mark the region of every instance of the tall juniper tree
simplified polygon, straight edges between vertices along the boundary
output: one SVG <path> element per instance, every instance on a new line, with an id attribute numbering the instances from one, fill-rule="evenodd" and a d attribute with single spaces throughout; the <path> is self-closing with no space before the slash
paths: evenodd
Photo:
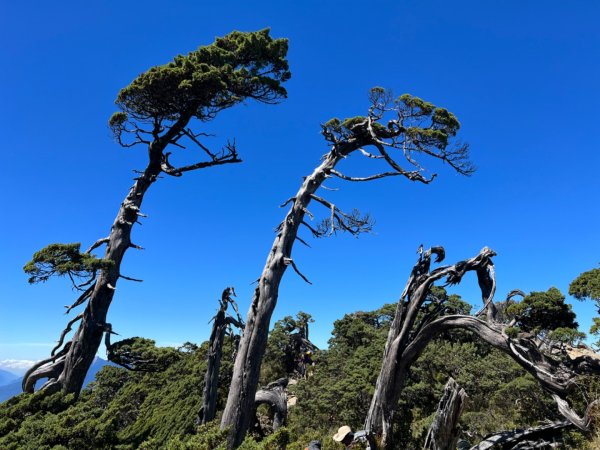
<path id="1" fill-rule="evenodd" d="M 131 230 L 142 214 L 140 209 L 145 193 L 161 174 L 178 177 L 187 172 L 214 166 L 241 162 L 234 144 L 229 143 L 219 152 L 212 152 L 203 141 L 207 134 L 193 130 L 190 124 L 210 121 L 221 111 L 249 99 L 270 104 L 277 103 L 288 95 L 282 84 L 291 77 L 286 57 L 288 45 L 286 39 L 272 39 L 268 29 L 256 32 L 233 32 L 186 55 L 180 55 L 165 65 L 154 67 L 135 78 L 131 84 L 120 91 L 115 102 L 119 109 L 110 119 L 109 124 L 118 143 L 126 148 L 141 145 L 147 148 L 147 166 L 138 176 L 121 204 L 108 236 L 98 240 L 82 253 L 78 244 L 53 244 L 35 254 L 33 260 L 24 267 L 32 282 L 44 281 L 53 275 L 68 275 L 81 294 L 66 312 L 85 303 L 84 310 L 68 323 L 50 357 L 35 364 L 23 380 L 24 391 L 33 392 L 37 380 L 47 378 L 44 389 L 51 392 L 59 390 L 77 394 L 105 333 L 111 330 L 105 319 L 119 279 L 126 279 L 119 269 L 126 250 L 131 248 L 142 249 L 131 241 Z M 199 150 L 202 161 L 176 167 L 170 160 L 171 148 L 185 148 L 187 145 Z M 102 258 L 93 257 L 92 252 L 103 245 L 107 246 Z M 78 321 L 79 325 L 71 340 L 65 343 L 66 335 Z"/>
<path id="2" fill-rule="evenodd" d="M 305 280 L 291 256 L 295 241 L 305 242 L 298 236 L 299 226 L 304 226 L 316 237 L 343 231 L 355 234 L 370 230 L 372 224 L 368 216 L 362 216 L 359 212 L 345 213 L 334 204 L 316 193 L 326 179 L 334 177 L 349 181 L 362 182 L 393 176 L 401 176 L 410 180 L 428 184 L 435 178 L 435 173 L 428 177 L 417 158 L 426 155 L 446 163 L 459 173 L 469 175 L 473 169 L 468 159 L 468 148 L 466 144 L 452 142 L 460 126 L 455 116 L 447 110 L 407 94 L 395 98 L 383 88 L 375 88 L 371 90 L 371 106 L 367 115 L 343 120 L 333 119 L 322 125 L 322 133 L 330 148 L 314 171 L 305 178 L 296 195 L 282 205 L 291 204 L 288 213 L 277 229 L 277 233 L 253 296 L 235 363 L 231 387 L 221 424 L 223 428 L 229 427 L 228 447 L 232 449 L 241 443 L 249 427 L 259 376 L 261 362 L 265 351 L 270 320 L 277 302 L 279 285 L 289 265 Z M 381 161 L 385 168 L 383 172 L 363 177 L 349 176 L 336 170 L 337 164 L 354 153 L 358 153 L 370 161 Z M 304 218 L 312 216 L 307 207 L 314 201 L 327 209 L 329 215 L 319 226 L 313 227 Z M 405 162 L 400 163 L 396 154 Z"/>

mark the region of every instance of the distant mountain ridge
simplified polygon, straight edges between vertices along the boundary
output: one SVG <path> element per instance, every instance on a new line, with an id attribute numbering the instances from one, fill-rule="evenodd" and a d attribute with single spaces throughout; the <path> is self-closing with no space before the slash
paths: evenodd
<path id="1" fill-rule="evenodd" d="M 20 377 L 16 374 L 6 370 L 0 369 L 0 386 L 3 386 L 10 383 L 11 382 L 15 381 L 15 380 Z"/>
<path id="2" fill-rule="evenodd" d="M 4 372 L 5 373 L 13 376 L 11 381 L 10 379 L 7 383 L 0 383 L 0 403 L 5 401 L 22 392 L 22 377 L 0 369 L 0 378 Z M 93 362 L 84 381 L 84 387 L 88 385 L 88 383 L 94 380 L 97 372 L 106 365 L 114 365 L 114 364 L 99 357 L 96 357 Z M 46 381 L 41 379 L 39 383 L 35 386 L 37 388 Z"/>

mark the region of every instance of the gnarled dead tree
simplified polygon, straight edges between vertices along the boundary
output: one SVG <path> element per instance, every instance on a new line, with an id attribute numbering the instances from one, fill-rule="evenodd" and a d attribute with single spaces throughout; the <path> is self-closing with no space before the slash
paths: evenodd
<path id="1" fill-rule="evenodd" d="M 32 392 L 38 379 L 49 378 L 44 388 L 51 392 L 59 390 L 78 394 L 105 332 L 111 331 L 106 318 L 119 279 L 139 281 L 121 274 L 121 261 L 129 248 L 142 249 L 131 240 L 132 229 L 142 215 L 141 210 L 142 201 L 148 189 L 162 174 L 179 177 L 187 172 L 214 166 L 240 162 L 235 144 L 227 144 L 220 153 L 211 151 L 202 141 L 208 134 L 192 130 L 189 123 L 194 119 L 203 122 L 211 120 L 220 112 L 249 98 L 265 103 L 276 103 L 287 95 L 282 85 L 290 76 L 286 55 L 288 42 L 283 39 L 274 40 L 269 35 L 269 29 L 250 33 L 234 32 L 184 56 L 180 55 L 166 65 L 155 67 L 140 75 L 128 86 L 119 92 L 116 102 L 120 110 L 111 117 L 109 124 L 119 144 L 125 147 L 140 145 L 147 147 L 148 160 L 146 168 L 140 172 L 121 205 L 108 236 L 97 241 L 83 254 L 63 247 L 60 254 L 45 251 L 41 260 L 33 261 L 24 268 L 34 278 L 44 282 L 46 273 L 71 276 L 72 268 L 79 269 L 90 279 L 78 286 L 83 292 L 67 311 L 85 303 L 85 310 L 67 325 L 50 357 L 38 363 L 25 375 L 22 388 L 27 392 Z M 171 153 L 168 148 L 186 148 L 188 145 L 202 155 L 203 161 L 175 167 L 170 159 Z M 107 246 L 102 260 L 89 259 L 90 252 L 103 245 Z M 80 324 L 70 342 L 64 343 L 65 336 L 77 320 Z"/>
<path id="2" fill-rule="evenodd" d="M 220 307 L 213 319 L 213 326 L 209 341 L 208 357 L 203 394 L 203 403 L 199 413 L 199 423 L 205 423 L 209 422 L 215 418 L 217 398 L 219 371 L 221 362 L 223 342 L 227 333 L 233 334 L 232 327 L 243 329 L 244 324 L 239 314 L 236 302 L 232 297 L 236 295 L 233 287 L 228 287 L 223 292 L 220 301 Z M 228 314 L 227 310 L 229 305 L 231 305 L 237 317 L 235 318 Z"/>
<path id="3" fill-rule="evenodd" d="M 316 193 L 325 181 L 332 177 L 355 182 L 363 182 L 387 177 L 396 176 L 427 184 L 435 178 L 435 173 L 428 177 L 417 158 L 426 155 L 445 162 L 460 174 L 470 174 L 474 168 L 469 164 L 467 146 L 463 144 L 456 145 L 451 142 L 460 126 L 455 116 L 446 110 L 409 95 L 393 98 L 388 91 L 375 87 L 371 92 L 371 106 L 367 115 L 344 120 L 333 119 L 322 126 L 322 133 L 331 148 L 313 172 L 305 178 L 297 193 L 281 206 L 292 204 L 286 216 L 276 230 L 277 233 L 253 296 L 235 364 L 231 387 L 221 424 L 222 428 L 229 428 L 228 448 L 233 449 L 242 442 L 248 429 L 258 381 L 261 362 L 266 348 L 270 320 L 278 299 L 279 285 L 288 266 L 306 281 L 292 258 L 292 250 L 296 240 L 305 243 L 297 234 L 303 225 L 315 238 L 343 231 L 356 235 L 372 229 L 370 218 L 357 212 L 345 213 L 336 205 Z M 367 176 L 350 176 L 337 171 L 337 164 L 354 153 L 359 154 L 374 164 L 378 162 L 384 167 L 382 172 Z M 327 209 L 327 218 L 315 227 L 307 222 L 314 217 L 307 208 L 314 202 Z"/>
<path id="4" fill-rule="evenodd" d="M 256 408 L 262 404 L 268 405 L 273 415 L 273 431 L 275 431 L 286 424 L 287 418 L 287 392 L 288 378 L 281 378 L 258 390 L 255 396 L 255 406 Z"/>
<path id="5" fill-rule="evenodd" d="M 456 450 L 459 434 L 458 422 L 468 397 L 465 391 L 450 377 L 444 388 L 443 394 L 441 398 L 432 424 L 429 429 L 423 449 L 426 450 Z"/>
<path id="6" fill-rule="evenodd" d="M 564 397 L 576 387 L 576 378 L 583 374 L 600 374 L 600 360 L 587 355 L 571 358 L 564 352 L 558 355 L 551 351 L 535 336 L 525 334 L 514 336 L 508 330 L 515 322 L 498 322 L 498 311 L 493 301 L 496 286 L 494 266 L 491 258 L 496 255 L 494 251 L 486 247 L 476 256 L 464 261 L 430 270 L 431 256 L 435 254 L 439 263 L 445 256 L 443 247 L 433 247 L 420 255 L 398 303 L 395 316 L 392 322 L 384 352 L 383 362 L 365 424 L 366 429 L 381 436 L 383 449 L 393 449 L 391 428 L 399 397 L 411 366 L 431 341 L 446 331 L 457 329 L 471 331 L 473 335 L 509 355 L 538 381 L 544 389 L 553 395 L 563 416 L 581 430 L 587 430 L 589 423 L 572 410 Z M 475 271 L 482 292 L 483 308 L 475 315 L 444 315 L 445 303 L 429 293 L 433 283 L 445 279 L 446 285 L 459 283 L 468 271 Z"/>

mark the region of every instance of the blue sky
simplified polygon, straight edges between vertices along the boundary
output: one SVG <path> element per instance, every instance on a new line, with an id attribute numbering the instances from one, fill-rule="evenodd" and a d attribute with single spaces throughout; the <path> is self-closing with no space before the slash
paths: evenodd
<path id="1" fill-rule="evenodd" d="M 318 126 L 330 118 L 366 114 L 368 88 L 378 85 L 413 94 L 454 111 L 463 125 L 459 136 L 470 144 L 477 171 L 470 179 L 454 174 L 446 167 L 433 167 L 440 177 L 428 187 L 393 178 L 365 184 L 329 183 L 341 190 L 324 194 L 343 209 L 359 208 L 376 218 L 375 233 L 357 239 L 347 236 L 311 241 L 312 249 L 295 247 L 294 260 L 314 285 L 306 285 L 291 271 L 285 275 L 274 320 L 303 309 L 316 319 L 311 336 L 324 347 L 334 320 L 351 311 L 374 309 L 399 297 L 420 244 L 446 246 L 448 263 L 473 256 L 486 244 L 497 251 L 498 300 L 515 287 L 529 292 L 555 286 L 566 293 L 570 280 L 600 262 L 598 195 L 600 191 L 597 133 L 600 31 L 597 26 L 600 8 L 595 2 L 524 1 L 364 1 L 244 2 L 225 2 L 44 2 L 3 2 L 0 13 L 1 100 L 0 121 L 4 168 L 0 183 L 3 211 L 0 268 L 0 359 L 36 359 L 45 357 L 67 321 L 63 307 L 76 298 L 66 280 L 53 280 L 43 285 L 28 285 L 22 267 L 35 251 L 52 242 L 82 242 L 83 248 L 107 234 L 120 203 L 132 182 L 132 170 L 145 167 L 144 149 L 122 149 L 113 142 L 107 126 L 117 92 L 140 73 L 235 29 L 249 31 L 271 26 L 272 35 L 290 40 L 289 59 L 293 76 L 287 86 L 290 97 L 277 107 L 249 103 L 223 113 L 205 129 L 217 135 L 210 144 L 216 146 L 235 136 L 244 163 L 159 180 L 148 192 L 142 209 L 149 217 L 133 231 L 134 241 L 147 250 L 127 253 L 122 273 L 146 280 L 142 284 L 120 281 L 108 318 L 123 337 L 145 336 L 165 345 L 206 339 L 221 290 L 233 284 L 244 315 L 274 236 L 273 229 L 286 213 L 277 206 L 293 194 L 327 149 Z M 480 306 L 476 280 L 471 277 L 453 292 Z M 373 173 L 367 161 L 351 159 L 339 168 L 357 175 Z M 594 309 L 592 305 L 573 302 L 582 328 L 587 331 Z M 175 155 L 173 161 L 184 161 L 186 155 Z"/>

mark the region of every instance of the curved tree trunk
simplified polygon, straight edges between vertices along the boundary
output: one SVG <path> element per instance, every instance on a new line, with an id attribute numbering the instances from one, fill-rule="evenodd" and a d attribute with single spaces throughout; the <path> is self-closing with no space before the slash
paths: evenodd
<path id="1" fill-rule="evenodd" d="M 495 282 L 491 259 L 494 253 L 486 247 L 475 257 L 451 266 L 444 266 L 430 272 L 427 256 L 414 267 L 425 262 L 424 270 L 418 270 L 416 276 L 411 276 L 405 292 L 409 294 L 408 301 L 400 301 L 405 305 L 398 310 L 403 314 L 401 322 L 408 325 L 407 338 L 402 340 L 403 332 L 397 333 L 392 325 L 383 363 L 366 421 L 366 429 L 382 436 L 382 449 L 390 450 L 394 448 L 391 429 L 393 418 L 404 383 L 408 377 L 410 368 L 431 341 L 444 332 L 455 329 L 467 330 L 493 347 L 502 351 L 511 357 L 537 380 L 545 390 L 552 394 L 559 408 L 560 413 L 574 425 L 585 431 L 589 425 L 587 415 L 582 419 L 570 408 L 564 397 L 576 387 L 574 380 L 580 374 L 600 374 L 600 360 L 587 356 L 582 356 L 572 359 L 560 360 L 544 354 L 533 339 L 512 339 L 503 331 L 508 325 L 494 321 L 494 315 L 486 314 L 486 322 L 475 316 L 459 315 L 438 316 L 425 314 L 417 325 L 410 314 L 422 304 L 433 281 L 445 278 L 449 284 L 457 283 L 467 271 L 476 271 L 484 297 L 485 308 L 491 308 Z"/>
<path id="2" fill-rule="evenodd" d="M 560 439 L 561 435 L 564 430 L 574 425 L 568 421 L 560 421 L 536 427 L 501 432 L 488 436 L 478 444 L 470 448 L 470 450 L 490 450 L 494 448 L 499 449 L 511 449 L 518 445 L 521 450 L 540 448 L 547 448 L 548 445 L 554 442 L 557 438 Z"/>
<path id="3" fill-rule="evenodd" d="M 458 442 L 459 434 L 458 422 L 468 397 L 464 390 L 450 377 L 446 385 L 433 422 L 429 429 L 423 449 L 426 450 L 455 450 Z"/>
<path id="4" fill-rule="evenodd" d="M 413 270 L 399 302 L 393 319 L 384 351 L 384 357 L 381 370 L 377 380 L 375 390 L 365 423 L 365 429 L 371 432 L 382 436 L 382 448 L 387 449 L 393 448 L 391 427 L 406 374 L 402 368 L 405 363 L 404 354 L 414 338 L 417 330 L 435 316 L 436 310 L 429 317 L 426 313 L 419 323 L 417 323 L 418 315 L 423 312 L 421 307 L 428 298 L 429 291 L 434 282 L 445 277 L 458 282 L 467 271 L 477 271 L 481 284 L 485 285 L 488 295 L 493 295 L 495 283 L 493 279 L 493 271 L 488 270 L 492 264 L 490 258 L 496 254 L 486 246 L 478 255 L 468 260 L 462 261 L 452 266 L 444 266 L 430 272 L 431 256 L 435 254 L 439 263 L 445 257 L 444 248 L 434 247 L 421 255 Z M 488 298 L 484 298 L 484 304 L 489 304 Z"/>
<path id="5" fill-rule="evenodd" d="M 111 328 L 106 322 L 107 315 L 119 278 L 126 278 L 120 274 L 121 263 L 128 248 L 140 248 L 131 242 L 131 231 L 139 216 L 144 195 L 161 173 L 177 176 L 181 176 L 182 172 L 227 163 L 240 162 L 235 151 L 209 161 L 178 169 L 173 168 L 168 162 L 168 154 L 162 154 L 168 144 L 176 140 L 192 116 L 191 112 L 183 116 L 162 136 L 156 135 L 154 141 L 148 145 L 148 166 L 138 177 L 120 206 L 108 237 L 98 240 L 87 252 L 105 244 L 106 248 L 103 258 L 114 262 L 110 269 L 102 270 L 92 287 L 88 288 L 66 312 L 88 300 L 84 312 L 69 322 L 50 358 L 36 363 L 25 376 L 23 380 L 23 391 L 32 393 L 39 378 L 49 378 L 43 389 L 51 393 L 60 390 L 78 395 L 81 389 L 86 375 L 100 346 L 104 332 L 109 332 Z M 59 352 L 54 352 L 60 348 L 67 333 L 77 320 L 81 320 L 79 326 L 71 340 Z"/>
<path id="6" fill-rule="evenodd" d="M 257 391 L 255 398 L 255 406 L 257 407 L 261 404 L 268 404 L 273 414 L 273 431 L 275 431 L 286 424 L 287 418 L 287 395 L 286 388 L 288 383 L 288 379 L 282 378 Z"/>

